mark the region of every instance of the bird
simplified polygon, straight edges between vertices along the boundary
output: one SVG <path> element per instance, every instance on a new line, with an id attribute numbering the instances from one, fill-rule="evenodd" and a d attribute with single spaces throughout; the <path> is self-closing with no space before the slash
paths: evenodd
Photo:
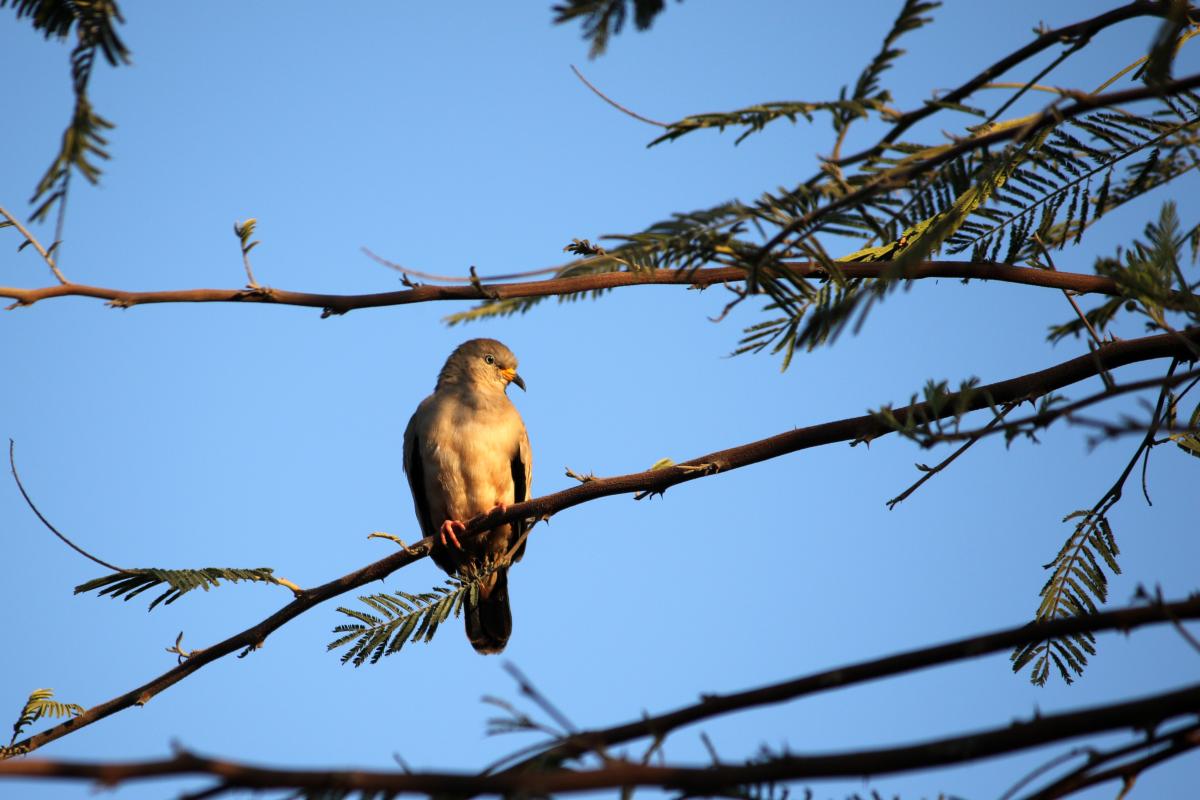
<path id="1" fill-rule="evenodd" d="M 474 601 L 470 592 L 464 605 L 466 636 L 476 651 L 488 655 L 502 652 L 510 638 L 512 625 L 507 574 L 509 566 L 523 557 L 529 524 L 527 519 L 503 524 L 479 536 L 460 541 L 467 520 L 483 513 L 529 499 L 532 470 L 531 448 L 525 424 L 506 392 L 511 383 L 526 391 L 525 382 L 517 372 L 517 359 L 508 347 L 494 339 L 480 338 L 463 342 L 451 353 L 439 374 L 434 391 L 419 404 L 405 429 L 403 462 L 422 534 L 435 539 L 430 555 L 438 566 L 452 576 L 468 581 L 485 572 Z"/>

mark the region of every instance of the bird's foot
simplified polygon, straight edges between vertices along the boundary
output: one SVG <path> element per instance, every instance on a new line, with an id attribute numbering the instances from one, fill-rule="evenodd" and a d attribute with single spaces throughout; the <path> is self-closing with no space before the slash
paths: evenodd
<path id="1" fill-rule="evenodd" d="M 440 541 L 443 546 L 448 546 L 452 544 L 454 548 L 461 550 L 462 546 L 455 533 L 464 533 L 466 529 L 465 524 L 457 520 L 445 520 L 440 528 L 439 535 Z"/>

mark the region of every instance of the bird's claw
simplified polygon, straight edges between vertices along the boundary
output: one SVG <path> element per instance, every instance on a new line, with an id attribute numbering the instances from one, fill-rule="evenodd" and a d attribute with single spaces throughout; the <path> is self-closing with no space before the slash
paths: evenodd
<path id="1" fill-rule="evenodd" d="M 465 524 L 457 520 L 446 520 L 442 525 L 439 532 L 440 543 L 444 546 L 448 546 L 453 545 L 454 548 L 462 550 L 462 546 L 455 533 L 461 533 L 465 532 L 466 528 Z"/>

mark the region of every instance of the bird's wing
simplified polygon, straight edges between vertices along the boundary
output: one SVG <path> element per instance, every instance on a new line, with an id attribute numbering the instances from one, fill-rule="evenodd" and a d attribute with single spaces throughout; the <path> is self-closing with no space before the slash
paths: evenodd
<path id="1" fill-rule="evenodd" d="M 532 459 L 529 438 L 523 421 L 519 421 L 519 439 L 517 449 L 511 460 L 511 468 L 514 490 L 514 502 L 523 502 L 530 499 L 531 493 Z M 529 527 L 529 520 L 522 520 L 511 524 L 514 537 L 518 538 L 525 534 Z M 519 561 L 523 556 L 527 540 L 521 542 L 514 555 L 514 561 Z"/>
<path id="2" fill-rule="evenodd" d="M 419 418 L 423 409 L 423 405 L 414 414 L 406 428 L 404 436 L 403 464 L 408 480 L 420 528 L 424 537 L 432 536 L 437 532 L 438 523 L 431 519 L 429 498 L 427 494 L 419 430 L 421 426 Z"/>

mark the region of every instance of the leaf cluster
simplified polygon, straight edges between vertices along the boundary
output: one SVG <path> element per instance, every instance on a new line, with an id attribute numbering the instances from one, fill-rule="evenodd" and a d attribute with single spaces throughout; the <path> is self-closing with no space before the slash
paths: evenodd
<path id="1" fill-rule="evenodd" d="M 739 144 L 751 135 L 759 132 L 770 123 L 782 119 L 795 123 L 801 118 L 809 122 L 814 121 L 816 112 L 828 112 L 836 124 L 843 124 L 850 119 L 857 117 L 867 118 L 871 113 L 887 112 L 890 96 L 884 91 L 875 96 L 852 99 L 841 98 L 837 100 L 812 102 L 796 101 L 769 102 L 755 105 L 733 111 L 692 115 L 668 124 L 666 132 L 650 142 L 648 147 L 675 140 L 695 131 L 714 128 L 722 132 L 728 127 L 745 129 L 736 139 L 734 144 Z"/>
<path id="2" fill-rule="evenodd" d="M 1108 585 L 1105 568 L 1116 574 L 1121 571 L 1117 561 L 1119 550 L 1105 510 L 1094 508 L 1090 510 L 1077 510 L 1066 516 L 1064 522 L 1076 520 L 1072 533 L 1047 568 L 1053 570 L 1039 593 L 1041 600 L 1035 617 L 1036 621 L 1048 621 L 1061 618 L 1096 613 L 1098 605 L 1107 601 Z M 1013 671 L 1017 672 L 1032 663 L 1031 682 L 1039 686 L 1046 684 L 1052 663 L 1064 681 L 1069 684 L 1082 672 L 1089 656 L 1095 654 L 1095 637 L 1090 631 L 1061 638 L 1030 643 L 1014 651 L 1011 658 Z"/>
<path id="3" fill-rule="evenodd" d="M 900 414 L 891 404 L 869 411 L 870 416 L 901 436 L 917 443 L 923 447 L 929 447 L 944 440 L 948 434 L 957 434 L 963 417 L 973 409 L 980 399 L 990 407 L 995 419 L 1003 419 L 1004 411 L 992 401 L 990 393 L 975 391 L 980 382 L 978 378 L 973 377 L 960 383 L 958 390 L 951 391 L 947 381 L 927 381 L 920 396 L 913 394 L 909 403 Z"/>
<path id="4" fill-rule="evenodd" d="M 560 24 L 577 20 L 581 20 L 584 40 L 590 42 L 590 58 L 604 53 L 611 37 L 622 31 L 629 16 L 632 16 L 636 28 L 640 31 L 649 30 L 655 18 L 665 9 L 665 0 L 568 0 L 553 7 L 555 24 Z"/>
<path id="5" fill-rule="evenodd" d="M 98 590 L 97 595 L 128 601 L 150 589 L 165 585 L 166 589 L 150 603 L 148 610 L 152 610 L 159 604 L 169 605 L 184 595 L 196 589 L 207 591 L 220 585 L 221 581 L 235 583 L 242 581 L 281 584 L 281 580 L 273 575 L 273 568 L 236 568 L 210 567 L 198 569 L 170 569 L 148 568 L 117 572 L 88 581 L 75 587 L 74 594 L 80 594 Z"/>
<path id="6" fill-rule="evenodd" d="M 1168 440 L 1174 443 L 1181 450 L 1191 456 L 1200 458 L 1200 403 L 1197 403 L 1186 425 L 1187 430 L 1169 434 Z M 1169 429 L 1175 429 L 1178 424 L 1177 398 L 1173 396 L 1170 401 L 1166 418 L 1166 424 Z"/>
<path id="7" fill-rule="evenodd" d="M 739 128 L 738 143 L 778 119 L 812 119 L 815 113 L 830 113 L 838 139 L 818 175 L 802 183 L 765 192 L 752 202 L 733 201 L 660 222 L 639 233 L 607 236 L 620 244 L 607 259 L 585 258 L 561 272 L 568 276 L 576 266 L 590 273 L 630 269 L 693 269 L 708 263 L 745 269 L 747 290 L 730 308 L 750 296 L 762 294 L 768 318 L 747 326 L 734 354 L 768 351 L 780 355 L 785 370 L 797 348 L 810 349 L 832 342 L 850 326 L 857 331 L 876 304 L 906 282 L 906 268 L 939 252 L 970 253 L 972 260 L 1046 266 L 1040 251 L 1079 243 L 1090 228 L 1111 211 L 1171 183 L 1195 167 L 1195 153 L 1200 151 L 1200 96 L 1184 89 L 1148 97 L 1144 109 L 1096 108 L 1054 118 L 1039 114 L 1000 119 L 1017 96 L 1046 88 L 1028 81 L 992 111 L 962 101 L 985 82 L 980 78 L 951 93 L 952 100 L 932 100 L 916 111 L 901 114 L 886 107 L 891 98 L 883 79 L 903 53 L 901 37 L 927 24 L 937 3 L 905 0 L 891 29 L 854 84 L 830 100 L 768 102 L 728 112 L 693 115 L 674 123 L 650 144 L 670 141 L 697 130 Z M 1122 78 L 1148 82 L 1151 62 L 1174 56 L 1200 29 L 1171 11 L 1154 50 L 1101 83 L 1100 92 Z M 967 114 L 981 120 L 947 142 L 902 138 L 916 120 L 937 114 Z M 875 146 L 852 157 L 838 157 L 847 130 L 854 121 L 875 118 L 888 129 Z M 540 297 L 489 302 L 449 318 L 452 323 L 528 311 Z M 871 282 L 843 279 L 838 264 L 864 261 L 890 262 L 895 266 Z M 785 267 L 787 259 L 804 258 L 825 268 L 826 279 L 799 279 Z M 1092 44 L 1090 36 L 1064 37 L 1055 65 Z M 622 3 L 578 2 L 570 8 L 615 14 Z M 1000 148 L 974 144 L 1001 132 L 1014 141 Z M 1086 93 L 1057 90 L 1060 96 L 1095 97 Z"/>
<path id="8" fill-rule="evenodd" d="M 13 733 L 10 742 L 7 746 L 0 746 L 0 760 L 22 754 L 23 750 L 15 746 L 15 742 L 27 728 L 43 718 L 54 718 L 75 717 L 84 712 L 83 706 L 72 703 L 63 703 L 53 699 L 53 689 L 42 688 L 32 691 L 12 727 Z"/>
<path id="9" fill-rule="evenodd" d="M 72 169 L 92 183 L 97 183 L 101 174 L 99 162 L 109 158 L 104 132 L 114 125 L 94 111 L 88 95 L 88 89 L 96 59 L 99 54 L 112 66 L 129 63 L 129 51 L 116 32 L 116 25 L 123 21 L 116 0 L 0 0 L 0 7 L 13 6 L 18 18 L 28 18 L 31 24 L 47 38 L 64 39 L 74 30 L 78 39 L 70 55 L 71 73 L 75 104 L 71 117 L 63 134 L 59 151 L 38 184 L 30 202 L 38 204 L 32 216 L 33 221 L 45 219 L 56 204 L 65 202 Z"/>
<path id="10" fill-rule="evenodd" d="M 375 664 L 384 656 L 399 652 L 407 642 L 431 641 L 440 625 L 452 615 L 458 618 L 465 606 L 478 603 L 481 584 L 500 566 L 486 564 L 478 569 L 434 587 L 428 592 L 413 594 L 401 591 L 368 595 L 358 597 L 370 610 L 362 610 L 340 607 L 336 610 L 355 621 L 336 626 L 333 631 L 338 637 L 326 646 L 329 651 L 352 644 L 341 657 L 341 664 L 353 663 L 356 668 L 368 662 Z"/>

